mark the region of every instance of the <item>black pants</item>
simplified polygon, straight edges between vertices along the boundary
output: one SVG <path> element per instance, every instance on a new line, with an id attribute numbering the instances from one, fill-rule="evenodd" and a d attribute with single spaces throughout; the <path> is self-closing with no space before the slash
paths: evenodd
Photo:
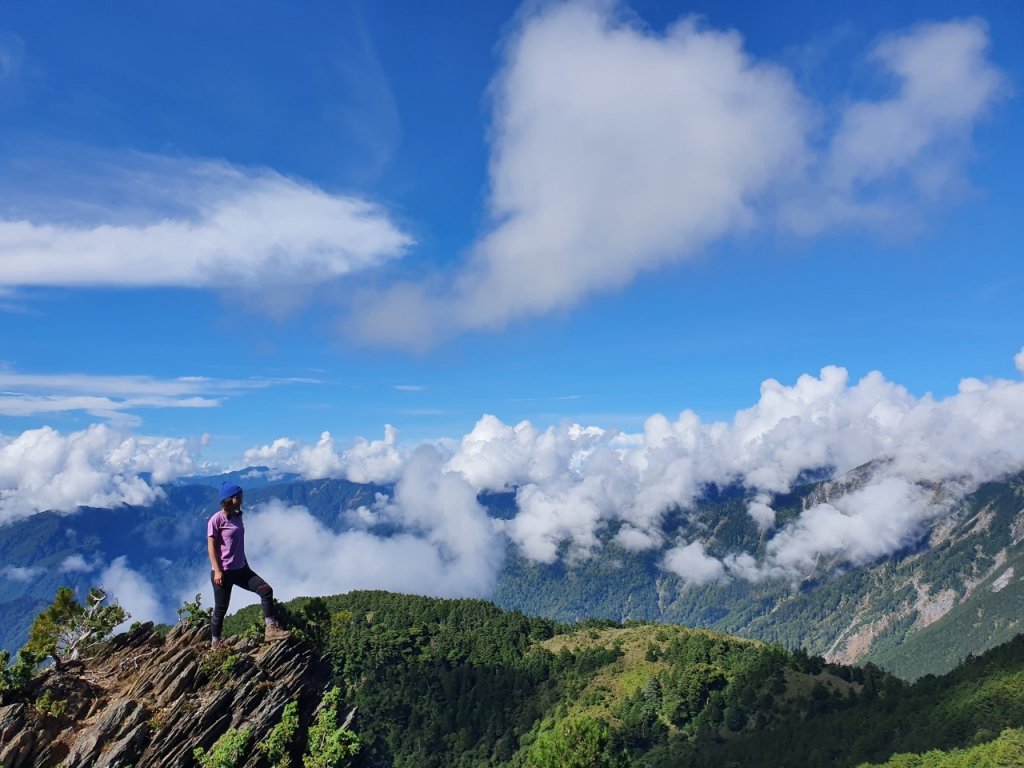
<path id="1" fill-rule="evenodd" d="M 260 596 L 262 612 L 265 618 L 273 618 L 273 588 L 247 565 L 241 568 L 223 571 L 222 587 L 213 582 L 214 573 L 211 569 L 211 581 L 214 593 L 214 605 L 211 622 L 212 638 L 220 638 L 222 630 L 224 618 L 227 613 L 232 587 L 236 585 Z"/>

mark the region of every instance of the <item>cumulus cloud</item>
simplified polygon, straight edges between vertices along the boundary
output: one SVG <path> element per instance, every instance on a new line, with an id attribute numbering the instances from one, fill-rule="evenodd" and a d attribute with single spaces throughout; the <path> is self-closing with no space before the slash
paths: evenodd
<path id="1" fill-rule="evenodd" d="M 1022 374 L 1024 374 L 1024 346 L 1015 356 L 1014 361 L 1015 365 L 1018 371 Z"/>
<path id="2" fill-rule="evenodd" d="M 486 597 L 492 592 L 504 553 L 503 541 L 483 507 L 477 502 L 476 491 L 460 474 L 443 470 L 443 456 L 433 447 L 424 446 L 412 453 L 390 497 L 380 496 L 373 508 L 364 508 L 351 519 L 362 521 L 363 528 L 336 533 L 315 519 L 305 508 L 273 500 L 248 513 L 246 548 L 250 563 L 274 588 L 278 595 L 321 595 L 368 588 L 450 597 Z M 375 526 L 385 526 L 387 533 L 375 533 Z M 253 599 L 242 593 L 240 605 Z"/>
<path id="3" fill-rule="evenodd" d="M 663 567 L 667 570 L 677 575 L 686 582 L 699 585 L 716 581 L 724 576 L 725 570 L 721 561 L 706 554 L 704 546 L 701 542 L 697 541 L 688 544 L 674 547 L 664 554 Z"/>
<path id="4" fill-rule="evenodd" d="M 691 18 L 681 19 L 659 34 L 642 25 L 613 2 L 574 1 L 535 6 L 525 14 L 504 49 L 504 63 L 491 88 L 494 95 L 489 198 L 492 227 L 476 242 L 455 274 L 398 283 L 382 293 L 364 295 L 351 318 L 350 331 L 363 340 L 421 348 L 464 329 L 499 328 L 511 320 L 572 306 L 592 295 L 622 287 L 643 271 L 691 258 L 724 237 L 757 228 L 812 234 L 838 224 L 882 225 L 956 184 L 973 128 L 1004 90 L 1004 77 L 988 60 L 986 27 L 976 19 L 924 25 L 883 40 L 868 56 L 895 85 L 895 94 L 881 99 L 839 99 L 839 112 L 802 94 L 787 69 L 748 53 L 738 32 L 714 30 Z"/>
<path id="5" fill-rule="evenodd" d="M 126 556 L 121 556 L 112 561 L 101 573 L 100 582 L 107 595 L 107 604 L 117 603 L 131 615 L 116 631 L 124 630 L 130 620 L 141 621 L 169 622 L 173 620 L 162 607 L 156 591 L 144 576 L 130 567 Z"/>
<path id="6" fill-rule="evenodd" d="M 748 503 L 747 511 L 748 515 L 755 521 L 759 530 L 763 533 L 775 524 L 776 516 L 775 510 L 770 505 L 770 498 L 762 493 Z"/>
<path id="7" fill-rule="evenodd" d="M 929 498 L 930 494 L 911 480 L 898 477 L 884 477 L 828 503 L 818 504 L 804 511 L 795 522 L 785 528 L 770 540 L 767 546 L 769 568 L 778 568 L 788 573 L 800 573 L 812 570 L 817 559 L 839 556 L 846 564 L 859 565 L 889 554 L 916 541 L 929 521 L 947 510 L 947 505 L 938 500 Z"/>
<path id="8" fill-rule="evenodd" d="M 947 514 L 949 506 L 920 489 L 944 480 L 951 492 L 967 491 L 978 483 L 1024 468 L 1024 385 L 1016 381 L 964 379 L 957 394 L 940 401 L 928 395 L 917 398 L 876 371 L 851 384 L 845 370 L 827 366 L 817 377 L 805 375 L 789 386 L 770 379 L 762 384 L 760 400 L 727 422 L 705 423 L 690 410 L 673 420 L 658 414 L 647 420 L 643 435 L 627 436 L 570 426 L 539 431 L 526 422 L 512 427 L 485 416 L 455 449 L 446 466 L 461 472 L 480 489 L 516 488 L 518 513 L 505 524 L 505 532 L 528 558 L 550 563 L 567 551 L 569 557 L 582 557 L 600 547 L 608 531 L 618 527 L 614 541 L 628 550 L 659 549 L 664 541 L 661 525 L 666 510 L 691 506 L 708 485 L 742 484 L 752 494 L 746 510 L 767 538 L 768 558 L 759 566 L 733 557 L 723 570 L 713 569 L 692 549 L 672 560 L 678 573 L 692 563 L 708 565 L 705 574 L 731 572 L 748 578 L 793 574 L 812 566 L 818 557 L 859 564 L 902 548 L 919 536 L 935 515 Z M 876 466 L 863 487 L 841 499 L 805 511 L 798 520 L 776 531 L 770 494 L 788 491 L 804 470 L 827 467 L 841 474 L 871 462 Z"/>
<path id="9" fill-rule="evenodd" d="M 23 583 L 31 580 L 43 572 L 41 568 L 33 567 L 6 566 L 0 570 L 0 575 L 9 580 Z"/>
<path id="10" fill-rule="evenodd" d="M 138 157 L 139 169 L 103 168 L 110 189 L 103 190 L 117 202 L 109 207 L 71 200 L 57 211 L 49 200 L 45 211 L 32 210 L 0 217 L 0 286 L 218 287 L 228 284 L 256 289 L 314 284 L 373 267 L 401 254 L 412 242 L 379 205 L 354 197 L 337 195 L 268 170 L 247 170 L 221 163 Z"/>
<path id="11" fill-rule="evenodd" d="M 127 434 L 103 425 L 92 425 L 86 429 L 64 435 L 49 427 L 29 430 L 13 437 L 0 434 L 0 524 L 44 510 L 71 511 L 82 505 L 103 507 L 121 504 L 144 504 L 152 502 L 160 493 L 158 484 L 194 470 L 193 453 L 198 446 L 197 442 L 184 439 L 159 438 Z M 149 480 L 143 477 L 143 473 L 149 473 Z"/>
<path id="12" fill-rule="evenodd" d="M 329 432 L 323 432 L 318 442 L 312 446 L 290 438 L 278 438 L 269 444 L 247 450 L 243 457 L 243 465 L 267 465 L 279 470 L 293 472 L 308 478 L 343 477 L 357 483 L 387 483 L 395 480 L 404 460 L 397 447 L 398 430 L 390 425 L 385 425 L 383 440 L 369 441 L 360 436 L 347 450 L 340 450 Z"/>
<path id="13" fill-rule="evenodd" d="M 731 575 L 753 579 L 798 576 L 819 562 L 861 564 L 908 546 L 924 534 L 928 526 L 951 509 L 951 500 L 984 482 L 1024 468 L 1024 382 L 964 378 L 957 393 L 944 399 L 914 396 L 876 371 L 853 383 L 844 369 L 830 366 L 787 385 L 771 379 L 762 382 L 759 400 L 726 422 L 705 422 L 690 410 L 673 419 L 657 413 L 648 419 L 641 434 L 632 435 L 567 423 L 542 430 L 525 421 L 511 426 L 487 414 L 461 440 L 439 443 L 437 474 L 460 477 L 473 491 L 513 491 L 517 502 L 514 517 L 495 523 L 524 556 L 539 562 L 573 561 L 593 555 L 609 540 L 630 552 L 661 550 L 668 540 L 661 526 L 668 511 L 689 509 L 709 486 L 741 485 L 748 493 L 746 510 L 765 539 L 766 555 L 758 562 L 745 553 L 724 553 L 716 567 L 701 540 L 671 546 L 662 564 L 693 583 Z M 843 495 L 803 511 L 797 519 L 778 527 L 771 494 L 787 492 L 807 469 L 827 469 L 840 475 L 866 465 L 871 469 Z M 314 448 L 284 440 L 247 454 L 248 458 L 313 476 L 354 476 L 354 462 L 325 441 Z M 401 477 L 409 454 L 397 446 L 397 435 L 391 432 L 382 444 L 359 442 L 370 455 L 386 454 L 385 470 L 366 477 Z M 350 516 L 350 524 L 365 528 L 384 519 L 375 508 Z M 945 497 L 923 490 L 942 483 Z M 437 492 L 423 481 L 423 494 Z"/>
<path id="14" fill-rule="evenodd" d="M 91 571 L 94 568 L 88 564 L 82 555 L 76 554 L 67 557 L 63 560 L 58 569 L 62 573 L 82 573 Z"/>

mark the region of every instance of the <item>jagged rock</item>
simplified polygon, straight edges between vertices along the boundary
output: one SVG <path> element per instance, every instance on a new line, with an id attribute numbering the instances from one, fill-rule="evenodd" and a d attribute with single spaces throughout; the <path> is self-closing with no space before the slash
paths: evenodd
<path id="1" fill-rule="evenodd" d="M 47 672 L 34 680 L 25 699 L 0 707 L 0 764 L 8 768 L 129 768 L 163 768 L 195 766 L 193 752 L 198 746 L 208 750 L 227 729 L 250 728 L 252 745 L 265 738 L 280 719 L 283 708 L 292 700 L 298 700 L 301 723 L 308 723 L 330 680 L 330 669 L 306 644 L 294 638 L 262 645 L 239 641 L 223 651 L 210 651 L 207 631 L 178 625 L 164 638 L 148 623 L 112 639 L 98 655 L 75 668 Z M 46 691 L 64 706 L 64 712 L 43 713 L 33 705 Z M 261 754 L 254 749 L 245 765 L 250 768 L 267 766 Z"/>

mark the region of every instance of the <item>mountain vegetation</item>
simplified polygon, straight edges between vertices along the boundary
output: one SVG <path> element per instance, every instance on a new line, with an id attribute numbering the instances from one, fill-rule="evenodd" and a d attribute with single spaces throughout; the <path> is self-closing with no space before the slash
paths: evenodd
<path id="1" fill-rule="evenodd" d="M 1016 748 L 1012 729 L 1024 727 L 1024 636 L 965 662 L 947 675 L 927 675 L 911 685 L 872 664 L 856 667 L 834 664 L 802 651 L 678 625 L 590 620 L 570 626 L 501 609 L 481 600 L 441 600 L 380 592 L 358 592 L 327 598 L 301 598 L 283 605 L 285 615 L 298 634 L 325 653 L 344 699 L 359 712 L 360 765 L 371 766 L 683 766 L 808 766 L 850 766 L 893 759 L 893 754 L 948 751 L 954 761 L 978 744 L 1010 754 Z M 228 618 L 225 630 L 242 635 L 262 619 L 252 606 Z"/>
<path id="2" fill-rule="evenodd" d="M 927 675 L 910 684 L 872 664 L 849 667 L 782 646 L 679 625 L 591 620 L 570 625 L 500 609 L 487 601 L 438 599 L 366 590 L 325 598 L 298 598 L 278 607 L 293 636 L 277 643 L 258 643 L 263 617 L 254 605 L 227 618 L 228 648 L 209 650 L 205 613 L 196 604 L 173 629 L 140 626 L 93 647 L 77 663 L 46 669 L 32 677 L 5 665 L 7 685 L 0 691 L 0 763 L 7 766 L 188 765 L 263 768 L 269 766 L 520 768 L 654 768 L 923 766 L 1024 766 L 1024 635 L 964 662 L 945 675 Z"/>

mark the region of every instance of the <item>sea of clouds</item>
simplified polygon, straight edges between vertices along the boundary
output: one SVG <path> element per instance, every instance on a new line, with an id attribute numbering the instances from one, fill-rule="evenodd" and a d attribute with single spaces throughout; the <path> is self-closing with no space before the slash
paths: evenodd
<path id="1" fill-rule="evenodd" d="M 877 560 L 921 539 L 933 524 L 954 509 L 956 498 L 983 483 L 1024 469 L 1024 381 L 963 379 L 956 394 L 942 399 L 915 396 L 875 371 L 852 383 L 843 368 L 829 367 L 789 384 L 765 380 L 758 401 L 728 421 L 706 422 L 689 409 L 673 418 L 655 413 L 636 434 L 568 423 L 542 429 L 526 421 L 511 425 L 487 414 L 461 439 L 405 446 L 391 426 L 379 440 L 360 439 L 341 447 L 326 432 L 315 445 L 284 437 L 244 453 L 241 466 L 260 464 L 312 478 L 332 477 L 393 485 L 393 492 L 358 510 L 340 510 L 341 532 L 326 527 L 302 507 L 275 501 L 248 510 L 247 549 L 252 563 L 283 595 L 336 593 L 356 588 L 378 588 L 443 596 L 488 596 L 493 590 L 509 542 L 526 558 L 542 563 L 588 558 L 611 541 L 628 551 L 657 551 L 663 568 L 696 585 L 723 579 L 793 578 L 809 571 L 822 556 L 852 566 Z M 0 517 L 5 523 L 47 508 L 72 511 L 79 505 L 145 504 L 161 494 L 160 483 L 196 471 L 203 441 L 139 436 L 97 424 L 69 435 L 46 428 L 0 437 Z M 669 537 L 661 527 L 666 512 L 694 504 L 708 485 L 742 484 L 748 491 L 748 512 L 766 538 L 766 554 L 758 560 L 743 551 L 712 557 L 704 540 Z M 846 494 L 811 507 L 785 525 L 776 525 L 771 494 L 787 491 L 805 469 L 828 467 L 841 474 L 871 462 L 873 470 Z M 100 570 L 110 589 L 137 615 L 150 615 L 160 601 L 127 559 L 84 565 Z M 516 513 L 507 520 L 491 519 L 477 497 L 484 491 L 514 492 Z M 207 590 L 207 575 L 200 572 L 175 601 Z M 1024 349 L 1015 361 L 1024 374 Z"/>

